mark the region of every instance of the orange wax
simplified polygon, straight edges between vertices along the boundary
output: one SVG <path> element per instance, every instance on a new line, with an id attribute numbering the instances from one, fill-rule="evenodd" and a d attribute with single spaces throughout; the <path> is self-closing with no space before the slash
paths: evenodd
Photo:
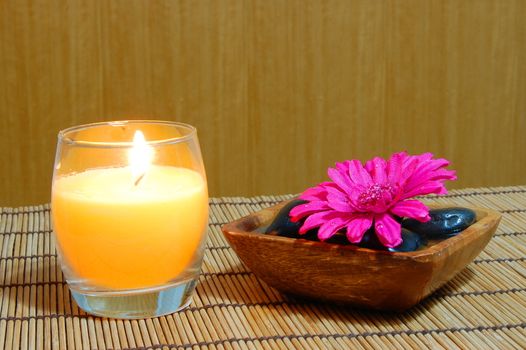
<path id="1" fill-rule="evenodd" d="M 135 186 L 128 167 L 95 169 L 55 179 L 52 196 L 52 209 L 55 234 L 65 263 L 71 270 L 75 278 L 86 280 L 86 284 L 115 289 L 126 289 L 150 287 L 164 284 L 180 275 L 190 263 L 204 236 L 208 217 L 208 198 L 205 181 L 199 173 L 189 169 L 155 165 L 150 167 L 146 175 Z"/>

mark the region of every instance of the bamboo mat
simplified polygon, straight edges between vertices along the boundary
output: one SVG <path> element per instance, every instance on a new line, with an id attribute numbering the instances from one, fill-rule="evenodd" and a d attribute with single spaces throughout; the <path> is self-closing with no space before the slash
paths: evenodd
<path id="1" fill-rule="evenodd" d="M 526 349 L 526 186 L 516 187 L 470 189 L 450 192 L 448 196 L 429 200 L 438 203 L 453 202 L 459 205 L 474 205 L 496 209 L 504 215 L 495 236 L 484 251 L 468 267 L 449 283 L 412 309 L 402 314 L 364 311 L 313 302 L 299 301 L 283 296 L 256 278 L 240 261 L 224 239 L 220 230 L 222 224 L 292 196 L 270 196 L 250 198 L 211 198 L 210 232 L 200 280 L 191 307 L 182 312 L 159 318 L 133 321 L 105 319 L 89 316 L 80 310 L 72 299 L 57 262 L 51 234 L 49 205 L 0 209 L 0 348 L 46 348 L 55 349 L 78 348 L 90 349 L 151 348 L 209 349 L 367 349 L 375 348 L 398 349 L 420 348 L 473 349 Z"/>

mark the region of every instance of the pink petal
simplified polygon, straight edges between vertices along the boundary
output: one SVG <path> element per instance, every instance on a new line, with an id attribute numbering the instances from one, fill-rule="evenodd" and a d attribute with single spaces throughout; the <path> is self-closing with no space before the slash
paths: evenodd
<path id="1" fill-rule="evenodd" d="M 346 235 L 349 242 L 354 243 L 359 243 L 362 239 L 365 232 L 371 227 L 372 223 L 372 216 L 362 216 L 352 219 L 347 225 L 347 230 Z"/>
<path id="2" fill-rule="evenodd" d="M 449 165 L 449 161 L 441 158 L 442 159 L 436 159 L 424 160 L 420 162 L 420 169 L 427 172 L 436 170 L 441 168 L 446 167 Z"/>
<path id="3" fill-rule="evenodd" d="M 330 195 L 335 196 L 339 198 L 347 198 L 347 193 L 342 189 L 338 186 L 333 186 L 335 187 L 326 187 L 325 190 L 327 193 L 327 197 Z"/>
<path id="4" fill-rule="evenodd" d="M 433 172 L 430 177 L 430 180 L 456 180 L 456 171 L 452 170 L 442 169 L 434 171 Z"/>
<path id="5" fill-rule="evenodd" d="M 320 211 L 324 211 L 330 209 L 327 202 L 318 201 L 314 201 L 316 202 L 311 202 L 299 205 L 295 207 L 289 212 L 289 216 L 291 217 L 291 221 L 296 222 L 305 216 L 310 215 L 316 213 Z"/>
<path id="6" fill-rule="evenodd" d="M 346 226 L 349 221 L 349 219 L 344 218 L 340 217 L 336 217 L 333 219 L 328 221 L 321 225 L 319 230 L 318 233 L 318 238 L 323 241 L 331 237 L 332 236 L 339 230 Z"/>
<path id="7" fill-rule="evenodd" d="M 428 183 L 434 181 L 438 181 L 442 182 L 446 180 L 452 180 L 456 179 L 455 171 L 448 170 L 443 168 L 450 163 L 444 159 L 428 159 L 430 154 L 425 154 L 420 156 L 414 156 L 413 159 L 419 162 L 411 171 L 403 171 L 411 174 L 404 183 L 404 190 L 407 192 L 413 192 L 416 188 L 420 188 L 424 186 L 428 186 Z M 441 194 L 445 193 L 445 187 L 442 189 L 436 190 L 428 193 L 434 193 Z"/>
<path id="8" fill-rule="evenodd" d="M 332 190 L 328 191 L 327 200 L 328 202 L 333 201 L 340 201 L 344 202 L 348 200 L 348 196 L 340 191 L 338 190 Z"/>
<path id="9" fill-rule="evenodd" d="M 300 199 L 310 201 L 321 200 L 325 200 L 326 198 L 326 190 L 320 185 L 315 187 L 309 188 L 302 193 L 299 197 Z"/>
<path id="10" fill-rule="evenodd" d="M 332 188 L 328 187 L 327 190 L 328 194 L 327 199 L 328 206 L 338 211 L 343 212 L 350 212 L 355 211 L 355 208 L 350 200 L 349 195 L 344 193 L 338 188 Z"/>
<path id="11" fill-rule="evenodd" d="M 349 195 L 350 201 L 351 199 L 351 204 L 355 209 L 355 211 L 359 211 L 359 205 L 360 201 L 359 200 L 360 196 L 365 189 L 357 186 L 355 186 Z"/>
<path id="12" fill-rule="evenodd" d="M 395 247 L 402 243 L 401 232 L 401 225 L 395 220 L 387 213 L 376 215 L 375 220 L 375 230 L 378 237 L 380 241 L 384 246 L 389 247 Z"/>
<path id="13" fill-rule="evenodd" d="M 344 174 L 347 174 L 349 171 L 349 166 L 350 162 L 351 161 L 347 160 L 343 162 L 336 163 L 336 169 Z"/>
<path id="14" fill-rule="evenodd" d="M 349 178 L 336 169 L 334 168 L 329 168 L 328 171 L 328 175 L 330 179 L 334 181 L 334 183 L 338 185 L 342 190 L 346 192 L 351 190 L 351 186 Z"/>
<path id="15" fill-rule="evenodd" d="M 436 194 L 443 194 L 447 193 L 445 186 L 441 182 L 435 181 L 430 181 L 426 183 L 403 194 L 401 197 L 402 200 L 416 196 L 429 194 L 433 193 Z"/>
<path id="16" fill-rule="evenodd" d="M 406 156 L 405 152 L 400 152 L 402 153 L 397 153 L 393 154 L 387 164 L 387 169 L 388 181 L 393 184 L 398 183 L 401 177 L 402 171 L 402 167 Z"/>
<path id="17" fill-rule="evenodd" d="M 401 176 L 398 183 L 402 186 L 407 182 L 409 178 L 413 175 L 414 171 L 418 164 L 418 160 L 413 156 L 409 156 L 404 159 L 402 167 Z"/>
<path id="18" fill-rule="evenodd" d="M 333 209 L 339 212 L 346 213 L 352 212 L 355 211 L 354 207 L 352 206 L 348 200 L 335 197 L 329 194 L 328 199 L 328 206 Z"/>
<path id="19" fill-rule="evenodd" d="M 299 234 L 303 234 L 312 229 L 320 226 L 326 222 L 328 220 L 335 218 L 336 216 L 334 212 L 330 210 L 326 211 L 320 212 L 318 212 L 311 215 L 306 219 L 304 223 L 299 230 Z"/>
<path id="20" fill-rule="evenodd" d="M 411 156 L 418 160 L 418 162 L 424 162 L 428 161 L 432 159 L 434 155 L 432 153 L 428 152 L 417 155 Z"/>
<path id="21" fill-rule="evenodd" d="M 421 201 L 415 200 L 405 200 L 407 201 L 398 202 L 390 211 L 391 213 L 396 215 L 400 217 L 407 217 L 415 219 L 422 222 L 430 221 L 429 210 Z"/>
<path id="22" fill-rule="evenodd" d="M 356 185 L 360 185 L 365 187 L 370 185 L 372 182 L 371 176 L 362 165 L 359 160 L 351 160 L 349 166 L 349 176 L 352 182 Z"/>
<path id="23" fill-rule="evenodd" d="M 386 182 L 387 178 L 386 170 L 387 166 L 387 162 L 383 159 L 379 157 L 376 157 L 366 163 L 366 169 L 370 173 L 372 178 L 374 182 L 379 184 L 383 184 Z"/>

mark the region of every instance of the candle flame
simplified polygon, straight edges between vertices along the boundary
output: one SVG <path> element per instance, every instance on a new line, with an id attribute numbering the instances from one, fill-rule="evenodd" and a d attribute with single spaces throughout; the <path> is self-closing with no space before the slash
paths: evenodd
<path id="1" fill-rule="evenodd" d="M 135 186 L 137 186 L 142 179 L 143 179 L 151 165 L 153 158 L 153 148 L 147 144 L 144 135 L 141 131 L 137 130 L 134 135 L 133 146 L 128 155 L 129 162 L 132 175 Z"/>

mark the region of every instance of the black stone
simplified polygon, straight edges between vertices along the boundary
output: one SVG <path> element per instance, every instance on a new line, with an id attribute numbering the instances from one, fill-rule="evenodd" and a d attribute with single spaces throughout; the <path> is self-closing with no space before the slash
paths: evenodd
<path id="1" fill-rule="evenodd" d="M 362 239 L 357 245 L 361 247 L 378 250 L 384 250 L 385 248 L 380 242 L 378 239 L 373 227 L 365 232 L 363 237 L 362 238 Z"/>
<path id="2" fill-rule="evenodd" d="M 425 238 L 418 234 L 410 231 L 406 229 L 402 228 L 402 243 L 396 247 L 390 248 L 386 247 L 382 245 L 373 229 L 368 230 L 364 235 L 358 246 L 371 249 L 379 250 L 383 250 L 393 252 L 408 252 L 415 251 L 428 243 Z"/>
<path id="3" fill-rule="evenodd" d="M 452 237 L 464 230 L 476 221 L 476 213 L 472 210 L 466 208 L 456 207 L 452 207 L 450 208 L 435 209 L 428 211 L 431 218 L 430 221 L 423 223 L 413 219 L 405 219 L 402 223 L 403 227 L 420 234 L 423 235 L 429 239 L 444 239 Z"/>
<path id="4" fill-rule="evenodd" d="M 325 241 L 325 242 L 333 244 L 344 245 L 349 245 L 351 244 L 348 240 L 345 233 L 343 232 L 336 232 L 335 234 Z"/>
<path id="5" fill-rule="evenodd" d="M 278 213 L 270 225 L 266 230 L 265 233 L 294 238 L 306 238 L 305 235 L 299 235 L 298 232 L 304 221 L 292 222 L 290 219 L 289 214 L 292 209 L 298 205 L 307 203 L 307 201 L 295 199 L 283 207 Z"/>
<path id="6" fill-rule="evenodd" d="M 408 252 L 415 251 L 419 249 L 423 246 L 427 244 L 427 240 L 422 236 L 416 233 L 406 229 L 402 228 L 402 238 L 403 242 L 399 245 L 393 248 L 388 248 L 386 249 L 392 252 Z"/>

